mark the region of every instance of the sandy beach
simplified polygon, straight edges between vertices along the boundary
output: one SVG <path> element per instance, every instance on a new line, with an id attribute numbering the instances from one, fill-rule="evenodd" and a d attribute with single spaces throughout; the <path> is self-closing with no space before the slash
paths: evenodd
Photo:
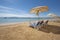
<path id="1" fill-rule="evenodd" d="M 40 30 L 34 29 L 30 27 L 29 26 L 29 22 L 21 22 L 23 23 L 19 23 L 7 25 L 0 25 L 0 40 L 60 40 L 60 23 L 58 22 L 49 22 L 47 26 L 46 27 L 42 27 Z"/>

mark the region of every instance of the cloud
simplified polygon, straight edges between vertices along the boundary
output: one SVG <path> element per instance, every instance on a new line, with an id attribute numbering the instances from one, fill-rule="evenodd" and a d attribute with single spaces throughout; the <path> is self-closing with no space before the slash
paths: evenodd
<path id="1" fill-rule="evenodd" d="M 19 10 L 14 8 L 4 7 L 6 6 L 0 6 L 0 17 L 35 17 L 37 16 L 32 15 L 27 12 L 23 10 Z"/>
<path id="2" fill-rule="evenodd" d="M 3 12 L 1 15 L 0 13 L 0 17 L 35 17 L 37 16 L 33 16 L 28 14 L 22 14 L 24 15 L 20 14 L 22 15 L 14 14 L 10 14 L 6 13 L 4 14 Z"/>
<path id="3" fill-rule="evenodd" d="M 0 17 L 15 17 L 19 15 L 11 14 L 5 13 L 7 14 L 2 13 L 1 15 L 0 13 Z"/>

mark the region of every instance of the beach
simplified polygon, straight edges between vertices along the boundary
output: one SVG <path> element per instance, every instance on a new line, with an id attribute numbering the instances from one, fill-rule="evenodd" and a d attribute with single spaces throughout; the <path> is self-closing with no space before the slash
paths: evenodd
<path id="1" fill-rule="evenodd" d="M 0 40 L 60 40 L 60 23 L 58 22 L 52 22 L 50 21 L 46 27 L 43 27 L 39 30 L 29 27 L 29 22 L 27 22 L 15 23 L 7 25 L 8 24 L 4 25 L 3 24 L 1 25 L 0 26 Z"/>

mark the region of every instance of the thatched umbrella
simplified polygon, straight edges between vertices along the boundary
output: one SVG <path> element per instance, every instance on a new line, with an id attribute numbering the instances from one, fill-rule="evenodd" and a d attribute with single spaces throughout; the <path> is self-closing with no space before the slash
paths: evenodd
<path id="1" fill-rule="evenodd" d="M 60 22 L 60 17 L 55 14 L 51 13 L 50 12 L 47 16 L 51 17 L 53 20 L 58 21 Z"/>
<path id="2" fill-rule="evenodd" d="M 55 15 L 57 14 L 49 13 L 47 16 L 54 18 L 59 18 L 59 16 Z"/>
<path id="3" fill-rule="evenodd" d="M 40 6 L 32 8 L 30 12 L 33 13 L 35 13 L 38 17 L 39 13 L 40 13 L 48 11 L 48 6 Z"/>

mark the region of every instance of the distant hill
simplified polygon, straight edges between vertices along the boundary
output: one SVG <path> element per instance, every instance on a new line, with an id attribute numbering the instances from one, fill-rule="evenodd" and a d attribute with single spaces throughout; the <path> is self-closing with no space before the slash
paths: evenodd
<path id="1" fill-rule="evenodd" d="M 17 19 L 22 18 L 29 19 L 27 18 L 33 19 L 31 18 L 35 19 L 39 19 L 37 18 L 43 19 L 41 18 L 48 19 L 52 19 L 57 18 L 55 17 L 0 17 L 0 18 L 7 19 Z M 60 19 L 60 17 L 57 17 L 58 18 Z"/>

